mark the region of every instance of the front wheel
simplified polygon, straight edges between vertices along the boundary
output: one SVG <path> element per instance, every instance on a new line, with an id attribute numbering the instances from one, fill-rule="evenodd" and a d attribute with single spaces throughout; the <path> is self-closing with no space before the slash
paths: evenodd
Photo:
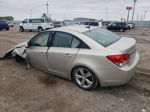
<path id="1" fill-rule="evenodd" d="M 25 63 L 25 59 L 21 57 L 18 55 L 16 55 L 15 58 L 16 62 L 20 62 L 18 63 L 22 62 Z"/>
<path id="2" fill-rule="evenodd" d="M 6 28 L 6 30 L 9 30 L 9 28 Z"/>
<path id="3" fill-rule="evenodd" d="M 88 69 L 84 67 L 78 67 L 74 69 L 72 73 L 72 76 L 73 80 L 77 85 L 78 86 L 82 89 L 87 90 L 92 90 L 96 88 L 97 88 L 99 83 L 98 84 L 98 80 L 94 73 Z"/>
<path id="4" fill-rule="evenodd" d="M 21 26 L 19 31 L 21 32 L 24 32 L 24 28 L 22 27 Z"/>

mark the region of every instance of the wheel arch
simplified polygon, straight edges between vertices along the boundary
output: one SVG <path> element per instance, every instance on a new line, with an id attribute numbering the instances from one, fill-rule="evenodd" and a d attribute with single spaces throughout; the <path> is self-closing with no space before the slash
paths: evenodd
<path id="1" fill-rule="evenodd" d="M 94 69 L 95 68 L 90 67 L 89 65 L 83 64 L 75 64 L 77 65 L 73 65 L 71 69 L 69 75 L 70 73 L 69 78 L 71 80 L 73 80 L 73 70 L 76 68 L 80 67 L 84 67 L 91 71 L 96 77 L 98 81 L 99 85 L 101 85 L 101 81 L 99 77 L 97 75 Z"/>
<path id="2" fill-rule="evenodd" d="M 43 30 L 43 27 L 42 26 L 38 26 L 37 29 L 42 28 Z"/>

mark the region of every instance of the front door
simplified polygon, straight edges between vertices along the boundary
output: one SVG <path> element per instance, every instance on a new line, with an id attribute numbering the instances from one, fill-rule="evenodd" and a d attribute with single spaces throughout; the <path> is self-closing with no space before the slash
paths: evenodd
<path id="1" fill-rule="evenodd" d="M 29 41 L 29 46 L 26 50 L 27 56 L 28 59 L 30 64 L 35 67 L 45 71 L 48 71 L 48 65 L 47 58 L 48 42 L 49 38 L 51 34 L 50 32 L 43 32 L 37 35 Z"/>

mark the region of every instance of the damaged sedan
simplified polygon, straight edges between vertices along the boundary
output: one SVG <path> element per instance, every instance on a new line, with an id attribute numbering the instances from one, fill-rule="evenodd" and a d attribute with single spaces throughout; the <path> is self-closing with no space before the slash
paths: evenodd
<path id="1" fill-rule="evenodd" d="M 25 60 L 29 69 L 32 66 L 48 73 L 52 74 L 69 79 L 76 83 L 76 85 L 85 90 L 92 90 L 99 86 L 114 86 L 121 85 L 127 83 L 131 79 L 135 72 L 135 68 L 137 64 L 139 59 L 139 55 L 136 49 L 136 43 L 135 39 L 127 37 L 121 37 L 111 32 L 104 29 L 92 27 L 88 27 L 80 25 L 76 26 L 69 26 L 48 30 L 40 33 L 35 36 L 30 40 L 26 42 L 20 44 L 6 53 L 4 58 L 15 57 L 17 61 L 21 60 Z"/>

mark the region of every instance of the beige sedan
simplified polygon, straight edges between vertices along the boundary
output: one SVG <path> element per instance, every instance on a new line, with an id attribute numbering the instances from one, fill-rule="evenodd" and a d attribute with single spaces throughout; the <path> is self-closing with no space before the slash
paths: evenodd
<path id="1" fill-rule="evenodd" d="M 85 90 L 92 90 L 99 86 L 112 86 L 121 85 L 127 83 L 131 78 L 134 74 L 136 65 L 137 65 L 139 59 L 139 55 L 136 50 L 136 41 L 132 38 L 125 37 L 121 37 L 109 31 L 100 28 L 83 26 L 79 25 L 77 26 L 69 26 L 57 28 L 42 32 L 38 34 L 30 40 L 26 42 L 22 43 L 18 45 L 9 52 L 8 51 L 7 56 L 12 53 L 16 58 L 18 60 L 25 59 L 28 65 L 35 67 L 48 73 L 52 74 L 69 79 L 76 83 L 79 87 Z"/>

